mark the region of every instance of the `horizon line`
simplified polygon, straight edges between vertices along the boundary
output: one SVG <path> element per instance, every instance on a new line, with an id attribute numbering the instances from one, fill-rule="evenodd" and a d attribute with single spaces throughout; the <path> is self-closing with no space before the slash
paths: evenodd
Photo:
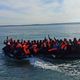
<path id="1" fill-rule="evenodd" d="M 0 27 L 13 26 L 33 26 L 46 25 L 56 25 L 69 24 L 80 24 L 80 22 L 66 22 L 64 23 L 50 23 L 46 24 L 48 23 L 38 24 L 8 24 L 0 25 Z"/>

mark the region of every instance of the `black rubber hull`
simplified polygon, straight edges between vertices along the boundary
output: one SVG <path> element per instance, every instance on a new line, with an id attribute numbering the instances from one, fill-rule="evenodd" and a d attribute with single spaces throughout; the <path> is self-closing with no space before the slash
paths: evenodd
<path id="1" fill-rule="evenodd" d="M 31 55 L 33 54 L 25 56 L 24 53 L 20 52 L 15 52 L 17 51 L 11 52 L 6 51 L 5 47 L 4 49 L 3 47 L 3 53 L 7 56 L 11 58 L 20 59 L 22 59 L 33 56 L 40 57 L 47 59 L 79 59 L 80 57 L 80 50 L 79 49 L 69 50 L 60 50 L 49 52 L 41 52 L 36 55 Z"/>

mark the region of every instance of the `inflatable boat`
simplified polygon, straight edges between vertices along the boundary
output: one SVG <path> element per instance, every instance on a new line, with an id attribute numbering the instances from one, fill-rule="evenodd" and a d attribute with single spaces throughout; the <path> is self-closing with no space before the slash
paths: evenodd
<path id="1" fill-rule="evenodd" d="M 69 39 L 71 40 L 63 39 L 65 40 L 60 40 L 53 38 L 55 39 L 51 39 L 49 36 L 49 39 L 40 40 L 41 41 L 37 40 L 39 41 L 33 40 L 35 41 L 29 41 L 29 40 L 27 41 L 23 40 L 25 41 L 15 40 L 11 39 L 13 38 L 9 39 L 7 38 L 5 42 L 4 40 L 5 47 L 3 49 L 3 53 L 7 56 L 11 58 L 18 59 L 23 59 L 33 56 L 40 57 L 44 59 L 44 58 L 49 59 L 79 59 L 80 57 L 80 38 L 78 41 L 75 37 L 73 40 Z"/>

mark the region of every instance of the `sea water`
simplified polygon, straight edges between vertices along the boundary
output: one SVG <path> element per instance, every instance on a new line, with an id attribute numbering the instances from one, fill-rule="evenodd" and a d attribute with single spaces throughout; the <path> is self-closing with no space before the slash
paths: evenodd
<path id="1" fill-rule="evenodd" d="M 2 49 L 4 46 L 3 42 L 6 38 L 6 36 L 10 36 L 8 37 L 11 38 L 18 40 L 16 39 L 31 40 L 43 40 L 45 37 L 48 38 L 48 34 L 51 38 L 63 39 L 65 38 L 69 39 L 73 39 L 75 36 L 78 40 L 80 37 L 80 24 L 59 24 L 61 25 L 57 24 L 59 25 L 46 25 L 30 26 L 1 26 L 0 29 L 0 80 L 79 80 L 80 78 L 80 59 L 76 60 L 69 61 L 65 60 L 66 61 L 62 60 L 53 60 L 53 62 L 52 63 L 47 61 L 45 61 L 35 57 L 29 58 L 26 60 L 21 60 L 23 61 L 17 60 L 13 60 L 9 58 L 8 58 L 3 54 Z"/>

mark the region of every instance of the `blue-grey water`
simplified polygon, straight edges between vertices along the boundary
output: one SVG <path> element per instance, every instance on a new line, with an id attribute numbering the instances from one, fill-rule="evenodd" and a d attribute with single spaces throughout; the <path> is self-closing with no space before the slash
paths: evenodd
<path id="1" fill-rule="evenodd" d="M 4 56 L 3 52 L 2 54 L 2 49 L 4 46 L 3 42 L 6 38 L 6 36 L 13 37 L 11 38 L 17 39 L 21 39 L 32 40 L 36 39 L 37 40 L 42 39 L 49 34 L 51 38 L 54 38 L 55 37 L 59 39 L 67 38 L 68 40 L 69 38 L 73 39 L 74 37 L 79 38 L 80 38 L 80 24 L 62 24 L 60 25 L 48 25 L 40 26 L 42 25 L 38 26 L 18 26 L 0 27 L 0 80 L 80 80 L 80 59 L 71 61 L 63 60 L 53 60 L 53 63 L 47 62 L 49 61 L 44 61 L 40 59 L 35 57 L 27 59 L 28 60 L 22 61 L 18 61 L 10 59 Z"/>

